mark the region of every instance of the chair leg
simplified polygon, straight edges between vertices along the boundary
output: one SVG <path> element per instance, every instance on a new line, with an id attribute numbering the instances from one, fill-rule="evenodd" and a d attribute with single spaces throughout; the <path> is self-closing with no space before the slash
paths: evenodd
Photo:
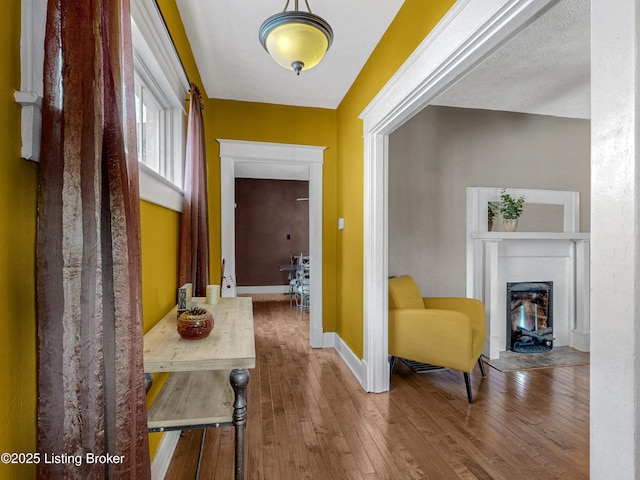
<path id="1" fill-rule="evenodd" d="M 390 370 L 390 377 L 391 379 L 392 374 L 397 361 L 397 357 L 395 356 L 389 356 Z"/>
<path id="2" fill-rule="evenodd" d="M 484 363 L 482 360 L 482 356 L 481 355 L 478 359 L 478 362 L 481 372 L 483 378 L 486 378 L 486 374 L 485 370 Z"/>
<path id="3" fill-rule="evenodd" d="M 473 401 L 471 386 L 470 377 L 468 372 L 463 372 L 466 388 L 467 392 L 468 400 L 470 404 L 474 402 Z"/>

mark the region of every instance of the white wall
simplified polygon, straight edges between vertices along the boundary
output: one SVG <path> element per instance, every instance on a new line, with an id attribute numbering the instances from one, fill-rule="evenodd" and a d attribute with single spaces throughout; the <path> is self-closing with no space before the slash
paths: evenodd
<path id="1" fill-rule="evenodd" d="M 579 191 L 581 195 L 581 231 L 589 231 L 590 191 L 590 126 L 588 121 L 535 115 L 429 106 L 389 136 L 389 275 L 412 274 L 425 296 L 465 296 L 466 258 L 465 188 L 469 186 L 485 186 L 554 189 Z M 554 230 L 557 223 L 556 216 L 547 224 L 541 220 L 542 208 L 526 205 L 519 227 L 520 231 Z"/>
<path id="2" fill-rule="evenodd" d="M 592 235 L 592 291 L 591 304 L 592 320 L 590 383 L 590 405 L 591 479 L 640 479 L 640 294 L 640 149 L 640 78 L 638 74 L 640 70 L 640 10 L 637 0 L 614 0 L 606 2 L 592 2 L 591 49 L 592 169 L 593 188 Z"/>

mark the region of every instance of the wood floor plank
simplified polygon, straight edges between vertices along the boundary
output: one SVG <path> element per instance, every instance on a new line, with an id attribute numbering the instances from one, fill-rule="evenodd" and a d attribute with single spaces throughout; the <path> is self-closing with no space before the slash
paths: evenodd
<path id="1" fill-rule="evenodd" d="M 487 378 L 482 378 L 477 367 L 471 375 L 474 403 L 468 405 L 462 373 L 448 370 L 417 375 L 404 365 L 398 363 L 391 382 L 391 392 L 367 394 L 334 349 L 310 349 L 308 315 L 300 315 L 290 308 L 288 297 L 280 295 L 258 295 L 253 297 L 257 360 L 248 386 L 248 411 L 245 452 L 245 478 L 253 480 L 348 480 L 445 479 L 468 480 L 583 479 L 589 478 L 589 365 L 503 373 L 486 365 Z M 201 479 L 227 479 L 233 477 L 233 428 L 220 428 L 207 431 Z M 179 441 L 166 478 L 170 480 L 192 479 L 195 471 L 201 431 L 186 432 Z"/>

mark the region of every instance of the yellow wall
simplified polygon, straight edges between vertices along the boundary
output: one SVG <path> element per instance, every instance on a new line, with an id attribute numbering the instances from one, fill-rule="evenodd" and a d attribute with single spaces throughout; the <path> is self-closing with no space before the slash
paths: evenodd
<path id="1" fill-rule="evenodd" d="M 176 212 L 145 201 L 141 201 L 141 238 L 142 260 L 142 294 L 144 325 L 145 333 L 175 305 L 177 296 L 178 263 L 177 259 L 179 243 L 179 236 L 180 214 Z"/>
<path id="2" fill-rule="evenodd" d="M 13 92 L 20 89 L 20 1 L 14 0 L 6 2 L 0 22 L 0 118 L 0 230 L 0 322 L 2 333 L 0 337 L 0 431 L 0 452 L 34 452 L 36 444 L 36 363 L 35 278 L 35 230 L 37 187 L 37 164 L 20 159 L 20 106 L 13 101 Z M 0 464 L 0 478 L 28 478 L 35 474 L 35 469 L 28 466 L 8 465 Z"/>
<path id="3" fill-rule="evenodd" d="M 215 225 L 211 224 L 212 244 L 211 253 L 212 259 L 220 259 L 220 169 L 219 144 L 216 139 L 225 139 L 311 145 L 327 147 L 324 153 L 323 178 L 323 326 L 325 331 L 335 331 L 335 242 L 337 227 L 336 206 L 336 110 L 308 108 L 223 100 L 208 100 L 204 112 L 210 187 L 209 193 L 210 217 L 218 219 Z"/>
<path id="4" fill-rule="evenodd" d="M 175 305 L 177 293 L 179 233 L 180 213 L 147 202 L 141 201 L 141 240 L 142 262 L 142 301 L 144 328 L 145 333 L 153 326 Z M 151 390 L 147 393 L 147 405 L 151 406 L 168 374 L 156 374 Z M 149 434 L 150 453 L 153 458 L 163 434 L 159 433 Z"/>
<path id="5" fill-rule="evenodd" d="M 358 117 L 379 91 L 455 2 L 451 0 L 406 0 L 404 4 L 338 108 L 338 127 L 337 216 L 345 218 L 345 229 L 339 232 L 337 240 L 337 333 L 360 359 L 363 353 L 363 232 L 364 187 L 363 183 L 364 167 L 363 126 Z"/>

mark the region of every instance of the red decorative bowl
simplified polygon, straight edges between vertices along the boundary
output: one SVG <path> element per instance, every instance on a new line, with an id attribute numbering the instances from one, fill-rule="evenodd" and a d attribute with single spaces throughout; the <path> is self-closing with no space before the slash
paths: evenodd
<path id="1" fill-rule="evenodd" d="M 201 307 L 196 307 L 187 311 L 186 311 L 179 316 L 177 322 L 177 330 L 182 338 L 190 340 L 206 338 L 210 333 L 213 327 L 214 321 L 212 313 L 206 309 Z"/>

